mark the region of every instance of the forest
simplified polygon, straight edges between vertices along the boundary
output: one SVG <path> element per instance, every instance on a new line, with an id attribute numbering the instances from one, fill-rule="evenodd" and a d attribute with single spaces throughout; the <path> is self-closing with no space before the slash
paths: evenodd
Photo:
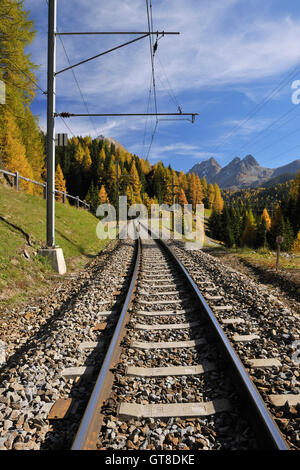
<path id="1" fill-rule="evenodd" d="M 0 80 L 5 84 L 6 96 L 5 104 L 0 104 L 0 167 L 8 169 L 13 172 L 18 171 L 22 176 L 42 182 L 45 177 L 45 161 L 44 138 L 39 128 L 37 118 L 31 113 L 30 106 L 36 94 L 36 78 L 35 74 L 37 67 L 31 60 L 30 56 L 25 51 L 26 47 L 34 40 L 35 34 L 33 22 L 29 19 L 22 2 L 12 2 L 8 0 L 1 0 L 0 5 Z M 21 186 L 27 191 L 32 193 L 38 190 L 29 183 L 22 180 Z"/>
<path id="2" fill-rule="evenodd" d="M 183 205 L 189 203 L 195 208 L 196 204 L 202 204 L 212 212 L 209 222 L 209 229 L 212 237 L 223 242 L 228 247 L 238 246 L 263 247 L 275 247 L 276 235 L 284 235 L 283 249 L 298 251 L 300 243 L 300 174 L 293 181 L 270 188 L 251 189 L 233 193 L 221 190 L 217 184 L 208 184 L 204 176 L 202 180 L 194 174 L 175 171 L 171 166 L 166 167 L 161 161 L 152 165 L 148 161 L 130 153 L 115 141 L 101 137 L 94 139 L 90 137 L 73 136 L 66 147 L 56 147 L 56 189 L 79 197 L 90 204 L 91 210 L 94 214 L 99 204 L 107 202 L 117 206 L 117 195 L 127 195 L 128 205 L 143 202 L 149 210 L 152 203 L 165 203 L 171 205 L 175 202 Z M 29 109 L 39 87 L 36 82 L 36 73 L 37 67 L 26 52 L 26 48 L 35 38 L 34 26 L 24 8 L 23 2 L 0 0 L 0 79 L 6 86 L 6 103 L 0 105 L 0 167 L 37 181 L 42 182 L 46 179 L 45 135 L 41 130 L 37 119 Z M 41 188 L 23 180 L 20 187 L 30 194 L 41 194 Z"/>
<path id="3" fill-rule="evenodd" d="M 248 190 L 243 191 L 244 197 L 232 198 L 224 204 L 223 212 L 213 210 L 209 222 L 209 229 L 212 237 L 222 241 L 228 247 L 241 247 L 246 246 L 254 248 L 260 248 L 260 247 L 276 249 L 276 237 L 280 235 L 284 237 L 282 248 L 285 251 L 300 252 L 300 172 L 298 172 L 296 178 L 289 183 L 287 192 L 279 198 L 275 186 L 273 189 L 273 196 L 277 198 L 277 203 L 271 216 L 265 206 L 266 202 L 262 197 L 257 197 L 256 202 L 247 197 Z M 259 195 L 260 191 L 255 189 L 254 194 Z M 249 194 L 253 194 L 252 189 Z"/>
<path id="4" fill-rule="evenodd" d="M 104 138 L 93 139 L 87 137 L 71 137 L 66 147 L 56 147 L 56 190 L 67 191 L 70 195 L 77 196 L 89 203 L 94 214 L 99 203 L 107 202 L 116 205 L 118 195 L 127 195 L 128 204 L 143 202 L 148 207 L 153 203 L 164 203 L 195 204 L 204 202 L 207 207 L 222 211 L 223 205 L 220 188 L 216 185 L 208 185 L 193 174 L 186 175 L 182 172 L 176 172 L 171 167 L 165 168 L 162 162 L 153 165 Z M 35 37 L 34 25 L 24 8 L 23 2 L 2 0 L 0 6 L 0 79 L 6 86 L 6 103 L 0 105 L 0 167 L 42 183 L 46 178 L 46 168 L 45 143 L 46 137 L 40 129 L 37 118 L 31 113 L 30 106 L 38 90 L 35 73 L 37 68 L 25 50 Z M 22 189 L 31 194 L 41 194 L 41 189 L 37 186 L 22 180 L 20 184 Z"/>
<path id="5" fill-rule="evenodd" d="M 150 211 L 151 204 L 167 204 L 171 205 L 175 202 L 181 205 L 191 203 L 194 210 L 196 205 L 204 203 L 206 207 L 219 211 L 223 210 L 223 199 L 218 185 L 207 184 L 205 178 L 201 179 L 194 174 L 187 174 L 175 171 L 171 166 L 165 167 L 161 161 L 153 165 L 147 160 L 142 159 L 126 151 L 123 147 L 113 143 L 104 138 L 92 139 L 88 137 L 72 137 L 69 141 L 68 146 L 57 149 L 57 162 L 56 179 L 57 189 L 66 190 L 71 194 L 77 194 L 91 205 L 91 210 L 95 212 L 98 205 L 109 201 L 112 205 L 117 206 L 117 195 L 127 195 L 128 206 L 135 203 L 144 203 Z"/>
<path id="6" fill-rule="evenodd" d="M 270 214 L 273 213 L 278 203 L 283 199 L 287 198 L 292 184 L 292 178 L 289 181 L 282 183 L 254 188 L 249 188 L 238 190 L 222 189 L 221 193 L 225 203 L 230 205 L 234 202 L 235 204 L 239 202 L 246 201 L 253 207 L 257 210 L 261 210 L 261 213 L 265 207 L 268 210 Z"/>

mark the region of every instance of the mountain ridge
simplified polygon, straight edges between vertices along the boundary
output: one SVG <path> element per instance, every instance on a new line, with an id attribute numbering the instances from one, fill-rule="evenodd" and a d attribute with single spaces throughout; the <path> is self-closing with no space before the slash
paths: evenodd
<path id="1" fill-rule="evenodd" d="M 223 189 L 239 189 L 257 187 L 270 181 L 274 178 L 289 174 L 292 178 L 300 169 L 300 159 L 295 160 L 285 165 L 275 168 L 270 168 L 262 167 L 252 155 L 248 154 L 242 160 L 240 157 L 236 157 L 230 162 L 226 166 L 222 167 L 213 157 L 202 162 L 197 163 L 190 169 L 188 173 L 194 173 L 201 178 L 205 177 L 208 183 L 216 183 Z"/>

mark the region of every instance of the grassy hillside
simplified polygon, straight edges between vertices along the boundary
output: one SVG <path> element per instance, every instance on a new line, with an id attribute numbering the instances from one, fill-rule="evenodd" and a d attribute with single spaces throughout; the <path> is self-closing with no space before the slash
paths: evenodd
<path id="1" fill-rule="evenodd" d="M 15 190 L 0 184 L 0 309 L 17 301 L 26 300 L 32 293 L 44 288 L 50 287 L 52 281 L 58 277 L 52 270 L 46 259 L 37 254 L 37 250 L 45 244 L 46 230 L 46 203 L 42 198 L 15 191 Z M 96 227 L 98 220 L 86 210 L 64 205 L 56 202 L 56 244 L 63 248 L 68 273 L 81 268 L 107 245 L 108 241 L 99 240 L 96 236 Z"/>

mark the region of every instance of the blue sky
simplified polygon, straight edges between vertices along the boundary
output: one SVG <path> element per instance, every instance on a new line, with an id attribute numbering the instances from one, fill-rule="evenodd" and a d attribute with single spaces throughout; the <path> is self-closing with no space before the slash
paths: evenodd
<path id="1" fill-rule="evenodd" d="M 280 166 L 300 158 L 300 107 L 292 103 L 292 82 L 300 79 L 300 3 L 292 0 L 198 0 L 152 0 L 154 30 L 179 31 L 180 36 L 165 36 L 159 42 L 155 63 L 158 112 L 177 112 L 178 103 L 183 111 L 199 113 L 194 124 L 187 121 L 159 121 L 149 157 L 151 163 L 160 160 L 178 170 L 188 171 L 194 164 L 213 156 L 223 167 L 236 156 L 253 155 L 261 165 L 272 168 Z M 147 38 L 74 69 L 79 84 L 90 113 L 146 113 L 151 75 L 149 43 Z M 64 31 L 147 31 L 146 0 L 58 0 L 58 30 Z M 130 151 L 142 157 L 147 155 L 155 123 L 154 119 L 117 117 L 109 118 L 74 118 L 66 120 L 74 135 L 102 135 L 115 138 Z M 28 50 L 40 68 L 37 74 L 39 85 L 46 90 L 47 56 L 47 0 L 25 0 L 25 7 L 34 21 L 38 36 Z M 64 37 L 63 43 L 72 64 L 129 40 L 133 36 L 78 36 Z M 57 111 L 81 113 L 87 112 L 72 74 L 69 70 L 57 78 Z M 46 115 L 46 98 L 38 92 L 31 110 L 39 116 L 41 128 L 45 129 Z M 67 67 L 68 63 L 60 41 L 57 43 L 57 70 Z M 69 132 L 61 120 L 57 118 L 57 132 Z"/>

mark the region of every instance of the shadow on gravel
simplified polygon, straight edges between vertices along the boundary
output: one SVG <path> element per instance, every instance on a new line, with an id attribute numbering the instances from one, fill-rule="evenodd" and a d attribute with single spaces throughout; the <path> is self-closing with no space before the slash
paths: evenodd
<path id="1" fill-rule="evenodd" d="M 51 316 L 39 329 L 35 334 L 31 337 L 9 357 L 4 365 L 0 367 L 0 384 L 5 381 L 9 381 L 11 377 L 11 373 L 18 365 L 20 360 L 24 359 L 24 355 L 27 354 L 34 355 L 36 350 L 41 342 L 43 342 L 49 338 L 56 329 L 60 327 L 57 322 L 63 318 L 66 312 L 70 310 L 82 294 L 83 291 L 89 289 L 90 279 L 82 281 L 78 287 L 78 279 L 77 281 L 77 285 L 73 285 L 67 297 L 58 308 L 54 310 Z M 91 278 L 95 277 L 101 272 L 107 261 L 119 248 L 119 242 L 113 248 L 107 249 L 99 254 L 99 263 L 95 266 L 89 264 L 86 268 L 91 268 Z M 89 365 L 89 361 L 94 362 L 93 352 L 87 360 L 87 365 Z M 116 303 L 124 295 L 122 289 L 119 297 L 116 297 Z M 48 440 L 42 448 L 48 448 Z M 94 353 L 99 355 L 99 350 Z M 53 427 L 55 433 L 55 423 Z M 78 391 L 78 386 L 75 387 Z M 67 447 L 60 447 L 65 449 Z"/>
<path id="2" fill-rule="evenodd" d="M 254 265 L 250 262 L 244 259 L 238 260 L 247 267 L 253 274 L 257 276 L 259 281 L 265 284 L 271 284 L 269 285 L 280 287 L 281 290 L 288 294 L 288 296 L 293 297 L 295 300 L 300 301 L 300 278 L 298 282 L 286 277 L 288 274 L 283 275 L 279 272 L 271 270 L 267 270 L 258 266 Z"/>
<path id="3" fill-rule="evenodd" d="M 9 372 L 11 368 L 16 366 L 19 358 L 36 347 L 38 342 L 44 340 L 51 335 L 52 331 L 56 328 L 57 321 L 61 319 L 67 310 L 69 310 L 76 302 L 78 298 L 82 293 L 83 290 L 88 289 L 90 282 L 89 278 L 80 284 L 80 289 L 78 289 L 78 285 L 73 287 L 66 300 L 64 300 L 60 307 L 54 310 L 50 318 L 47 319 L 46 323 L 42 325 L 36 333 L 26 341 L 26 343 L 16 350 L 14 353 L 0 369 L 0 383 L 4 380 L 9 380 Z M 85 268 L 91 268 L 92 272 L 92 277 L 96 276 L 102 269 L 106 261 L 106 257 L 112 255 L 119 248 L 116 246 L 108 252 L 102 252 L 98 255 L 100 263 L 96 266 L 88 266 Z"/>
<path id="4" fill-rule="evenodd" d="M 70 450 L 74 441 L 78 429 L 88 403 L 103 362 L 105 358 L 105 354 L 110 342 L 114 330 L 116 319 L 116 315 L 114 320 L 110 320 L 105 330 L 98 334 L 96 340 L 100 345 L 88 355 L 81 366 L 93 367 L 93 373 L 89 376 L 81 376 L 78 381 L 73 381 L 71 389 L 67 397 L 72 399 L 71 405 L 66 415 L 63 419 L 51 420 L 50 423 L 51 429 L 47 434 L 44 441 L 41 446 L 41 450 Z"/>
<path id="5" fill-rule="evenodd" d="M 117 312 L 106 319 L 102 320 L 107 323 L 105 329 L 97 334 L 95 341 L 99 343 L 98 347 L 87 354 L 85 361 L 79 366 L 84 367 L 93 367 L 93 373 L 89 376 L 83 376 L 73 382 L 68 397 L 72 399 L 72 403 L 67 414 L 63 419 L 53 420 L 50 421 L 51 429 L 47 434 L 45 439 L 41 446 L 41 450 L 67 450 L 71 449 L 74 440 L 94 387 L 111 340 L 114 332 L 117 321 L 123 306 L 122 302 L 125 298 L 133 269 L 133 261 L 129 269 L 119 295 L 115 297 L 115 303 L 109 308 Z M 110 251 L 109 255 L 113 254 L 117 248 Z M 121 245 L 127 245 L 131 247 L 133 246 L 125 242 Z M 98 271 L 104 268 L 102 264 Z"/>

